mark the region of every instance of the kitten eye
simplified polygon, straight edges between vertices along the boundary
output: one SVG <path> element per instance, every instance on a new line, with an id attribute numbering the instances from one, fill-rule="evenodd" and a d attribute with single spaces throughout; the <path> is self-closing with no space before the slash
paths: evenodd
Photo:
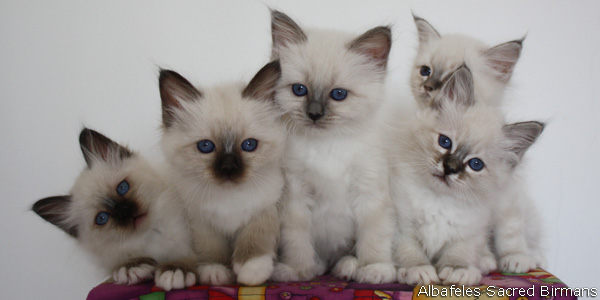
<path id="1" fill-rule="evenodd" d="M 121 181 L 117 187 L 117 193 L 122 196 L 126 194 L 129 191 L 130 187 L 127 181 L 123 180 L 122 183 Z"/>
<path id="2" fill-rule="evenodd" d="M 338 101 L 344 100 L 347 96 L 347 90 L 339 88 L 335 88 L 337 89 L 333 89 L 330 93 L 330 97 L 335 100 Z"/>
<path id="3" fill-rule="evenodd" d="M 250 152 L 254 151 L 257 147 L 258 143 L 259 142 L 255 139 L 250 138 L 243 141 L 241 147 L 243 151 Z"/>
<path id="4" fill-rule="evenodd" d="M 96 224 L 101 226 L 106 224 L 108 221 L 110 216 L 109 213 L 105 212 L 101 212 L 97 214 L 95 222 L 96 222 Z"/>
<path id="5" fill-rule="evenodd" d="M 308 92 L 308 90 L 306 86 L 301 84 L 293 84 L 292 86 L 292 90 L 295 95 L 301 97 L 301 96 L 305 96 Z"/>
<path id="6" fill-rule="evenodd" d="M 475 171 L 480 171 L 484 168 L 484 164 L 482 160 L 478 158 L 473 158 L 468 161 L 469 167 Z"/>
<path id="7" fill-rule="evenodd" d="M 204 153 L 208 153 L 213 152 L 215 148 L 215 144 L 212 141 L 208 140 L 202 140 L 197 143 L 197 147 L 200 152 Z"/>
<path id="8" fill-rule="evenodd" d="M 438 141 L 439 144 L 442 148 L 447 149 L 451 149 L 452 147 L 452 140 L 446 136 L 442 134 L 440 134 Z"/>
<path id="9" fill-rule="evenodd" d="M 420 69 L 420 75 L 423 76 L 427 77 L 431 75 L 432 71 L 430 67 L 426 66 L 422 66 Z"/>

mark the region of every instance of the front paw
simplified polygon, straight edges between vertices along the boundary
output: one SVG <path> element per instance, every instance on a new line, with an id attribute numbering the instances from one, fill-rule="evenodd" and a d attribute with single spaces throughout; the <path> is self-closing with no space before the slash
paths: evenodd
<path id="1" fill-rule="evenodd" d="M 525 273 L 530 270 L 536 268 L 536 260 L 532 257 L 528 255 L 524 254 L 515 254 L 513 255 L 508 255 L 501 258 L 499 263 L 501 271 L 511 273 Z"/>
<path id="2" fill-rule="evenodd" d="M 483 256 L 480 261 L 479 264 L 479 268 L 482 274 L 482 275 L 486 275 L 493 271 L 497 269 L 497 265 L 496 260 L 494 256 Z"/>
<path id="3" fill-rule="evenodd" d="M 454 284 L 459 285 L 473 285 L 478 284 L 482 277 L 481 272 L 478 268 L 471 266 L 466 267 L 468 268 L 460 267 L 455 268 L 447 266 L 448 267 L 442 267 L 438 273 L 439 277 L 444 285 L 450 285 Z"/>
<path id="4" fill-rule="evenodd" d="M 173 289 L 181 289 L 195 285 L 197 277 L 195 272 L 186 268 L 182 267 L 174 266 L 163 266 L 158 268 L 156 272 L 155 279 L 155 285 L 160 288 L 164 289 L 166 291 Z"/>
<path id="5" fill-rule="evenodd" d="M 237 283 L 248 286 L 254 286 L 259 285 L 265 282 L 271 276 L 273 272 L 274 266 L 272 255 L 264 255 L 262 256 L 255 257 L 248 260 L 242 264 L 240 263 L 234 263 L 233 267 L 234 271 L 237 275 Z"/>
<path id="6" fill-rule="evenodd" d="M 423 265 L 419 266 L 405 268 L 400 268 L 397 273 L 397 278 L 398 282 L 407 284 L 412 285 L 427 285 L 440 282 L 435 268 L 431 265 Z"/>
<path id="7" fill-rule="evenodd" d="M 113 279 L 117 284 L 124 285 L 134 285 L 151 279 L 155 276 L 153 274 L 156 268 L 156 262 L 151 259 L 139 259 L 127 263 L 119 268 L 113 272 Z"/>
<path id="8" fill-rule="evenodd" d="M 300 268 L 294 268 L 288 264 L 282 263 L 276 263 L 272 274 L 271 279 L 275 281 L 285 282 L 292 281 L 306 281 L 311 279 L 315 277 L 313 268 L 308 268 L 304 267 Z"/>
<path id="9" fill-rule="evenodd" d="M 354 277 L 354 280 L 363 283 L 377 284 L 388 283 L 395 281 L 396 277 L 396 269 L 393 263 L 374 263 L 358 268 Z"/>
<path id="10" fill-rule="evenodd" d="M 234 273 L 228 268 L 221 264 L 205 264 L 198 267 L 199 282 L 203 285 L 222 285 L 233 284 L 234 280 Z"/>
<path id="11" fill-rule="evenodd" d="M 337 262 L 332 271 L 334 276 L 347 281 L 353 278 L 357 269 L 359 265 L 357 258 L 353 256 L 349 255 L 343 257 Z"/>

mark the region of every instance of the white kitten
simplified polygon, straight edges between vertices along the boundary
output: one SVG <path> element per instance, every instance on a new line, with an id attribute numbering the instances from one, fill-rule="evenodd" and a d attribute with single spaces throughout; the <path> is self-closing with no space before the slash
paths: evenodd
<path id="1" fill-rule="evenodd" d="M 399 220 L 398 243 L 395 255 L 399 264 L 398 281 L 410 284 L 427 284 L 434 283 L 470 285 L 478 283 L 482 275 L 496 268 L 496 261 L 489 247 L 490 231 L 495 232 L 501 264 L 511 266 L 519 264 L 520 268 L 502 268 L 506 270 L 521 270 L 535 267 L 535 262 L 526 242 L 526 228 L 524 212 L 536 213 L 519 208 L 531 204 L 523 192 L 515 173 L 515 169 L 524 153 L 542 132 L 544 125 L 535 121 L 505 125 L 502 114 L 495 108 L 476 102 L 471 72 L 463 65 L 446 80 L 435 100 L 436 106 L 420 111 L 413 120 L 399 124 L 396 128 L 395 139 L 390 146 L 394 161 L 391 182 Z M 527 226 L 535 227 L 540 225 L 533 222 Z"/>
<path id="2" fill-rule="evenodd" d="M 391 254 L 391 242 L 393 235 L 393 207 L 389 197 L 388 172 L 378 135 L 376 113 L 382 103 L 382 89 L 385 78 L 387 60 L 391 45 L 391 30 L 386 27 L 374 28 L 357 37 L 341 32 L 317 30 L 305 33 L 288 15 L 272 10 L 273 57 L 281 60 L 282 76 L 276 92 L 276 101 L 284 115 L 290 135 L 287 139 L 285 157 L 286 193 L 282 201 L 282 237 L 280 261 L 276 266 L 273 279 L 283 281 L 308 280 L 331 269 L 335 276 L 362 282 L 381 283 L 394 281 L 396 273 Z"/>
<path id="3" fill-rule="evenodd" d="M 196 283 L 195 266 L 195 258 L 192 248 L 188 221 L 183 215 L 179 195 L 172 190 L 146 160 L 124 147 L 119 145 L 96 131 L 85 129 L 80 133 L 80 145 L 88 167 L 82 171 L 69 195 L 45 198 L 36 202 L 33 207 L 33 211 L 77 239 L 80 245 L 96 257 L 101 266 L 112 272 L 114 281 L 119 284 L 135 284 L 153 278 L 156 269 L 156 285 L 166 290 L 191 286 Z"/>
<path id="4" fill-rule="evenodd" d="M 441 36 L 428 22 L 421 18 L 415 16 L 414 18 L 419 37 L 419 47 L 418 52 L 411 75 L 410 84 L 415 98 L 421 107 L 428 107 L 436 104 L 432 101 L 448 76 L 465 62 L 472 73 L 474 78 L 475 99 L 496 107 L 500 104 L 503 93 L 510 79 L 521 52 L 523 39 L 507 42 L 490 48 L 480 41 L 471 37 L 457 34 Z"/>
<path id="5" fill-rule="evenodd" d="M 160 75 L 160 86 L 163 114 L 163 133 L 162 144 L 168 162 L 172 168 L 174 183 L 183 193 L 195 241 L 195 248 L 201 264 L 198 270 L 201 284 L 221 285 L 234 283 L 234 272 L 240 285 L 260 285 L 271 276 L 279 234 L 279 219 L 276 205 L 281 195 L 284 183 L 281 166 L 285 136 L 285 132 L 272 103 L 274 87 L 281 73 L 279 64 L 276 60 L 262 68 L 247 86 L 239 83 L 198 90 L 176 72 L 163 70 Z"/>

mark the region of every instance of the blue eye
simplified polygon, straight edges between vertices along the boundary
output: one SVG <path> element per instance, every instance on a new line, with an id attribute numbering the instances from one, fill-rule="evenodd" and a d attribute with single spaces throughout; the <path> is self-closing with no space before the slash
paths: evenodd
<path id="1" fill-rule="evenodd" d="M 480 171 L 484 168 L 484 164 L 482 160 L 478 158 L 473 158 L 469 160 L 468 163 L 471 169 L 472 169 L 475 171 Z"/>
<path id="2" fill-rule="evenodd" d="M 333 89 L 330 94 L 330 97 L 335 100 L 338 101 L 344 100 L 347 96 L 347 90 L 339 88 L 335 88 L 337 89 Z"/>
<path id="3" fill-rule="evenodd" d="M 293 84 L 292 86 L 292 90 L 295 95 L 301 97 L 301 96 L 305 96 L 308 92 L 308 90 L 306 86 L 301 84 Z"/>
<path id="4" fill-rule="evenodd" d="M 420 69 L 420 75 L 423 76 L 427 77 L 431 75 L 432 72 L 430 67 L 426 66 L 422 66 Z"/>
<path id="5" fill-rule="evenodd" d="M 215 144 L 212 141 L 208 140 L 202 140 L 197 143 L 197 147 L 200 152 L 204 153 L 208 153 L 213 152 L 215 148 Z"/>
<path id="6" fill-rule="evenodd" d="M 447 149 L 451 149 L 452 147 L 452 140 L 446 136 L 441 134 L 440 135 L 438 141 L 439 144 L 442 148 Z"/>
<path id="7" fill-rule="evenodd" d="M 126 194 L 129 191 L 130 187 L 127 181 L 123 180 L 122 183 L 121 181 L 117 187 L 117 193 L 122 196 Z"/>
<path id="8" fill-rule="evenodd" d="M 249 152 L 254 151 L 257 147 L 258 143 L 259 142 L 255 139 L 250 138 L 243 141 L 241 147 L 243 151 Z"/>
<path id="9" fill-rule="evenodd" d="M 101 212 L 97 214 L 96 219 L 95 221 L 97 225 L 104 225 L 108 222 L 110 214 L 106 212 Z"/>

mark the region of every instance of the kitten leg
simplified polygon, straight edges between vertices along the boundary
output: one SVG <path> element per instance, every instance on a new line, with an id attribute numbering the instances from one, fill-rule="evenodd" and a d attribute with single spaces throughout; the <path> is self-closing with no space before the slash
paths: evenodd
<path id="1" fill-rule="evenodd" d="M 133 285 L 152 279 L 157 264 L 155 260 L 150 258 L 139 258 L 130 260 L 121 266 L 116 269 L 113 273 L 113 279 L 117 284 L 126 285 Z"/>
<path id="2" fill-rule="evenodd" d="M 272 206 L 265 209 L 257 215 L 253 216 L 249 223 L 237 232 L 233 255 L 233 269 L 237 276 L 237 282 L 244 285 L 253 286 L 261 284 L 268 280 L 272 273 L 274 266 L 274 259 L 276 255 L 277 243 L 279 239 L 279 220 L 277 206 Z"/>
<path id="3" fill-rule="evenodd" d="M 287 190 L 283 200 L 283 205 L 280 216 L 281 222 L 281 251 L 280 262 L 276 264 L 273 272 L 272 279 L 276 281 L 295 281 L 308 280 L 314 278 L 317 267 L 317 254 L 314 247 L 311 232 L 312 223 L 311 212 L 307 204 L 310 200 L 306 191 L 301 187 L 303 183 L 296 181 L 291 181 L 288 175 Z"/>
<path id="4" fill-rule="evenodd" d="M 348 255 L 343 257 L 337 262 L 332 271 L 333 275 L 337 277 L 347 281 L 352 279 L 355 273 L 359 266 L 358 259 L 354 256 Z"/>
<path id="5" fill-rule="evenodd" d="M 477 239 L 472 239 L 467 241 L 456 241 L 442 250 L 442 254 L 436 265 L 438 269 L 438 275 L 444 285 L 449 285 L 453 284 L 460 285 L 473 285 L 479 283 L 482 277 L 482 272 L 478 269 L 479 265 L 479 254 L 478 249 L 486 243 Z"/>
<path id="6" fill-rule="evenodd" d="M 482 275 L 486 275 L 493 271 L 497 269 L 497 264 L 495 256 L 492 252 L 489 247 L 486 246 L 481 249 L 480 258 L 479 268 L 481 271 Z"/>
<path id="7" fill-rule="evenodd" d="M 231 254 L 228 240 L 223 236 L 216 232 L 207 224 L 194 224 L 193 229 L 194 247 L 199 263 L 197 270 L 200 284 L 205 285 L 224 285 L 233 283 L 235 276 L 231 269 L 226 266 L 229 265 Z"/>
<path id="8" fill-rule="evenodd" d="M 196 263 L 194 258 L 190 258 L 190 259 L 173 262 L 166 264 L 162 264 L 157 267 L 155 278 L 155 282 L 156 286 L 168 291 L 172 289 L 181 289 L 195 285 L 197 281 L 196 270 Z"/>
<path id="9" fill-rule="evenodd" d="M 382 188 L 376 185 L 367 189 L 368 193 L 361 193 L 356 200 L 357 205 L 355 211 L 357 226 L 356 254 L 359 266 L 356 271 L 354 277 L 356 281 L 375 284 L 392 282 L 396 280 L 396 269 L 392 259 L 392 243 L 394 235 L 395 224 L 393 216 L 394 209 L 389 196 L 388 188 Z"/>
<path id="10" fill-rule="evenodd" d="M 397 232 L 397 244 L 395 254 L 395 261 L 398 262 L 399 266 L 397 277 L 398 282 L 413 285 L 427 285 L 441 282 L 440 281 L 436 270 L 429 260 L 422 248 L 419 244 L 416 239 L 409 237 L 409 233 L 401 232 Z"/>

